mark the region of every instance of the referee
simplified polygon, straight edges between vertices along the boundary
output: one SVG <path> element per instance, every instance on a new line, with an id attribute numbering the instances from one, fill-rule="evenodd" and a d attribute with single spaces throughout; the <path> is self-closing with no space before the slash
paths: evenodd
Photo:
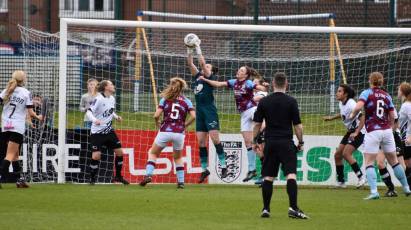
<path id="1" fill-rule="evenodd" d="M 296 150 L 303 150 L 303 130 L 300 118 L 298 106 L 296 99 L 290 96 L 285 93 L 288 85 L 287 76 L 283 73 L 275 73 L 273 83 L 274 93 L 262 99 L 258 105 L 257 110 L 254 115 L 254 122 L 256 123 L 254 129 L 254 140 L 257 140 L 262 123 L 265 119 L 266 124 L 265 133 L 264 159 L 262 169 L 263 182 L 262 185 L 262 194 L 264 207 L 260 216 L 266 218 L 270 216 L 270 204 L 273 188 L 273 180 L 278 175 L 280 164 L 287 179 L 287 191 L 289 198 L 289 205 L 288 216 L 291 218 L 306 219 L 310 218 L 301 211 L 297 205 L 297 188 L 296 177 L 297 159 Z M 299 142 L 298 147 L 295 147 L 293 140 L 293 133 L 292 128 L 293 126 Z M 253 147 L 258 148 L 254 142 Z"/>

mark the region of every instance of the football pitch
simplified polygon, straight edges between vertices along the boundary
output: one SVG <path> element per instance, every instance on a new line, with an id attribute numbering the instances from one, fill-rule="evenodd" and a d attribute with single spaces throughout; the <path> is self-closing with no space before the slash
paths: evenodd
<path id="1" fill-rule="evenodd" d="M 95 185 L 97 186 L 67 184 L 63 185 L 39 184 L 32 184 L 30 189 L 16 189 L 14 184 L 3 184 L 3 189 L 0 189 L 0 219 L 2 230 L 11 229 L 180 229 L 211 229 L 215 230 L 228 229 L 350 229 L 410 229 L 410 209 L 411 197 L 405 197 L 401 192 L 397 198 L 381 198 L 380 200 L 368 201 L 361 200 L 368 194 L 368 190 L 349 188 L 342 190 L 323 188 L 303 187 L 298 191 L 299 205 L 312 219 L 306 220 L 299 220 L 289 219 L 287 215 L 288 202 L 285 187 L 275 186 L 271 205 L 271 218 L 265 219 L 259 217 L 262 205 L 260 189 L 254 186 L 212 185 L 187 185 L 184 190 L 176 189 L 175 185 L 150 185 L 144 188 L 137 185 L 124 186 L 120 185 Z M 381 188 L 380 193 L 385 191 Z"/>

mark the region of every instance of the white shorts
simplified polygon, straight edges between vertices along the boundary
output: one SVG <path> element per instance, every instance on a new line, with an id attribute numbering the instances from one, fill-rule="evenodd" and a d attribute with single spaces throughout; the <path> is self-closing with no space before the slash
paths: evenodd
<path id="1" fill-rule="evenodd" d="M 396 147 L 394 138 L 393 133 L 391 129 L 387 129 L 385 130 L 376 130 L 371 132 L 367 132 L 365 135 L 364 142 L 364 153 L 374 154 L 378 154 L 380 151 L 381 146 L 381 150 L 385 153 L 395 153 L 396 151 Z"/>
<path id="2" fill-rule="evenodd" d="M 173 149 L 176 150 L 182 150 L 184 146 L 184 140 L 185 136 L 183 133 L 163 132 L 159 132 L 156 137 L 154 141 L 155 144 L 163 148 L 166 147 L 168 142 L 172 142 L 173 144 Z"/>
<path id="3" fill-rule="evenodd" d="M 255 106 L 241 113 L 241 132 L 246 131 L 253 131 L 253 117 L 257 107 Z"/>

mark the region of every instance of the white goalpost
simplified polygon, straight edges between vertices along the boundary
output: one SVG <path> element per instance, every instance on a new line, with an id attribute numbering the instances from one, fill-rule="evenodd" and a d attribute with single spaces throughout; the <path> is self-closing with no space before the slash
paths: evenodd
<path id="1" fill-rule="evenodd" d="M 335 174 L 333 152 L 345 132 L 341 121 L 325 123 L 322 116 L 338 112 L 334 94 L 340 83 L 348 83 L 358 92 L 368 87 L 368 74 L 378 70 L 385 75 L 387 91 L 394 94 L 397 85 L 411 76 L 411 29 L 401 28 L 380 28 L 317 26 L 291 26 L 224 24 L 130 21 L 61 18 L 59 40 L 51 40 L 36 31 L 21 29 L 23 35 L 27 37 L 25 44 L 26 59 L 35 63 L 27 68 L 29 76 L 40 60 L 37 54 L 40 49 L 51 49 L 53 54 L 40 54 L 51 59 L 57 58 L 54 51 L 58 52 L 58 94 L 55 126 L 58 168 L 56 177 L 52 176 L 44 181 L 71 182 L 86 183 L 89 159 L 87 131 L 79 126 L 84 115 L 78 111 L 78 103 L 73 88 L 85 88 L 85 81 L 90 78 L 114 80 L 117 91 L 118 113 L 123 116 L 124 122 L 115 126 L 126 153 L 123 172 L 126 179 L 136 184 L 142 177 L 147 154 L 156 132 L 151 116 L 156 106 L 157 95 L 173 76 L 182 76 L 191 86 L 194 81 L 186 65 L 186 49 L 182 40 L 187 33 L 195 33 L 200 37 L 203 54 L 207 62 L 220 67 L 219 80 L 224 81 L 235 77 L 236 70 L 243 65 L 252 66 L 269 81 L 275 72 L 285 72 L 289 78 L 289 93 L 296 98 L 299 104 L 305 131 L 305 151 L 298 154 L 298 184 L 315 185 L 329 185 L 335 183 Z M 212 145 L 209 152 L 209 163 L 211 174 L 208 183 L 240 183 L 246 171 L 246 150 L 241 138 L 239 114 L 236 110 L 233 93 L 219 88 L 215 93 L 216 105 L 219 113 L 221 128 L 221 139 L 227 155 L 230 173 L 228 179 L 220 180 L 218 173 L 218 166 Z M 188 183 L 195 183 L 200 173 L 198 149 L 193 126 L 187 131 L 184 158 Z M 159 166 L 154 173 L 154 183 L 171 183 L 175 177 L 173 161 L 167 148 L 159 160 Z M 102 184 L 110 181 L 113 166 L 112 158 L 102 160 L 100 176 Z M 347 184 L 356 184 L 355 175 L 346 167 Z M 138 102 L 135 98 L 135 76 L 139 76 Z M 136 36 L 143 36 L 141 29 L 145 30 L 145 44 L 136 41 Z M 356 152 L 355 156 L 361 166 L 363 158 L 361 152 Z M 194 95 L 191 89 L 184 94 L 194 102 Z M 79 79 L 75 80 L 72 73 L 81 73 Z M 285 182 L 280 174 L 280 183 Z"/>

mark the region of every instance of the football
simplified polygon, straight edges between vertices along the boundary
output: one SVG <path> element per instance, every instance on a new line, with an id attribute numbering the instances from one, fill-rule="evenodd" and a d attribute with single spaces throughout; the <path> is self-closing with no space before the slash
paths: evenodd
<path id="1" fill-rule="evenodd" d="M 186 46 L 191 48 L 195 47 L 196 43 L 199 44 L 201 43 L 199 42 L 201 42 L 199 38 L 196 34 L 192 33 L 190 33 L 186 35 L 184 39 L 184 42 Z"/>

